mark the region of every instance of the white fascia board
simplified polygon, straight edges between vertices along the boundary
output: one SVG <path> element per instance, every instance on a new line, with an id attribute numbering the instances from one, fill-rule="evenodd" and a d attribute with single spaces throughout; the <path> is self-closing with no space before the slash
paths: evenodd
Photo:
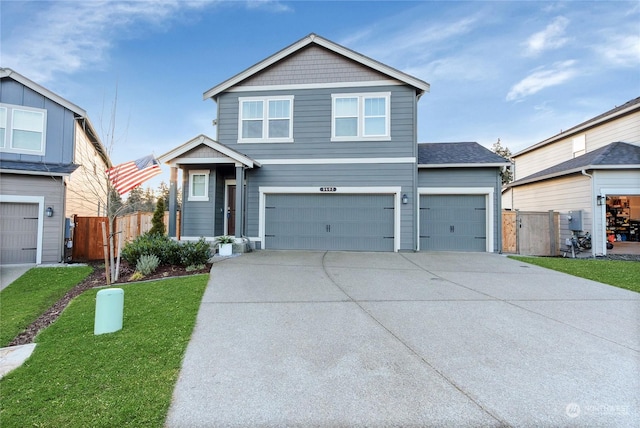
<path id="1" fill-rule="evenodd" d="M 239 162 L 248 167 L 260 166 L 260 164 L 246 156 L 241 154 L 214 140 L 204 135 L 199 135 L 199 136 L 176 148 L 156 158 L 162 163 L 167 163 L 173 165 L 180 163 L 192 163 L 185 160 L 189 158 L 179 158 L 179 156 L 193 149 L 202 144 L 206 145 L 212 149 L 217 151 L 227 156 L 235 162 Z M 193 163 L 209 163 L 202 159 L 192 158 L 201 161 Z M 182 162 L 175 162 L 179 159 Z M 215 164 L 220 162 L 211 162 Z"/>
<path id="2" fill-rule="evenodd" d="M 203 100 L 213 98 L 251 76 L 281 60 L 312 43 L 326 48 L 338 54 L 399 80 L 416 88 L 424 92 L 428 92 L 430 88 L 429 84 L 393 68 L 325 39 L 314 34 L 311 34 L 287 47 L 231 78 L 210 89 L 203 94 Z"/>
<path id="3" fill-rule="evenodd" d="M 0 169 L 0 174 L 7 174 L 28 175 L 39 176 L 62 177 L 67 177 L 71 175 L 70 173 L 55 173 L 44 171 L 34 171 L 22 170 L 4 169 Z"/>
<path id="4" fill-rule="evenodd" d="M 8 77 L 24 85 L 68 109 L 77 115 L 85 118 L 87 115 L 86 111 L 74 104 L 58 95 L 9 68 L 2 68 L 0 71 L 0 78 Z"/>
<path id="5" fill-rule="evenodd" d="M 522 185 L 529 184 L 554 178 L 579 173 L 584 170 L 613 170 L 636 169 L 640 169 L 640 165 L 636 164 L 630 164 L 626 165 L 589 165 L 582 167 L 572 169 L 549 174 L 529 179 L 525 178 L 513 183 L 509 183 L 507 187 L 516 187 Z"/>
<path id="6" fill-rule="evenodd" d="M 425 169 L 431 169 L 454 168 L 472 168 L 495 167 L 502 167 L 511 165 L 511 162 L 501 162 L 499 163 L 462 163 L 440 164 L 418 164 L 418 168 Z"/>
<path id="7" fill-rule="evenodd" d="M 312 159 L 308 158 L 288 159 L 262 159 L 258 162 L 262 165 L 314 165 L 347 164 L 396 164 L 409 163 L 414 164 L 416 160 L 415 157 L 391 157 L 389 158 L 326 158 Z"/>
<path id="8" fill-rule="evenodd" d="M 345 88 L 380 87 L 378 86 L 397 86 L 405 84 L 396 80 L 376 80 L 374 81 L 363 81 L 347 82 L 325 83 L 298 84 L 263 86 L 236 86 L 231 88 L 226 92 L 246 92 L 280 90 L 293 90 L 316 89 Z"/>

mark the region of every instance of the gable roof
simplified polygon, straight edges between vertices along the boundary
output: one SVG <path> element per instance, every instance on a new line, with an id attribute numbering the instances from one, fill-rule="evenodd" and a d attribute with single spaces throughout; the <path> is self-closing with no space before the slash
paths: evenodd
<path id="1" fill-rule="evenodd" d="M 418 168 L 461 167 L 499 167 L 511 165 L 508 160 L 490 151 L 476 142 L 457 142 L 453 143 L 422 143 L 418 144 Z"/>
<path id="2" fill-rule="evenodd" d="M 172 150 L 158 157 L 157 160 L 162 163 L 172 164 L 199 163 L 201 164 L 214 162 L 214 159 L 189 158 L 180 157 L 201 145 L 207 146 L 223 155 L 230 160 L 240 163 L 250 168 L 262 166 L 258 162 L 245 155 L 238 152 L 202 134 L 201 134 L 191 140 Z M 226 158 L 220 158 L 222 161 Z"/>
<path id="3" fill-rule="evenodd" d="M 71 111 L 75 113 L 77 116 L 86 117 L 87 115 L 86 111 L 74 104 L 49 90 L 9 68 L 0 68 L 0 78 L 10 78 L 20 83 L 45 97 L 50 99 Z"/>
<path id="4" fill-rule="evenodd" d="M 606 146 L 553 166 L 508 184 L 509 187 L 521 185 L 580 172 L 583 170 L 600 169 L 640 169 L 640 146 L 623 142 L 615 142 Z"/>
<path id="5" fill-rule="evenodd" d="M 554 136 L 524 149 L 513 155 L 515 157 L 534 150 L 570 136 L 582 132 L 586 130 L 634 112 L 640 110 L 640 96 L 595 117 L 594 117 Z"/>
<path id="6" fill-rule="evenodd" d="M 221 93 L 236 85 L 272 65 L 284 59 L 306 47 L 313 44 L 323 47 L 329 50 L 389 76 L 415 88 L 419 96 L 429 91 L 430 85 L 423 81 L 377 61 L 321 37 L 312 33 L 307 36 L 263 60 L 249 68 L 206 91 L 203 95 L 203 99 L 215 98 Z"/>

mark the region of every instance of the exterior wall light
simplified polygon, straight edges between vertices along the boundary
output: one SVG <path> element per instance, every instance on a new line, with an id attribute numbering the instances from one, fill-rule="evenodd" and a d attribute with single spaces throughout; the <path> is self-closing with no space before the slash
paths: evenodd
<path id="1" fill-rule="evenodd" d="M 597 195 L 597 205 L 600 206 L 604 205 L 604 200 L 605 202 L 606 197 L 601 195 Z"/>
<path id="2" fill-rule="evenodd" d="M 402 204 L 407 204 L 408 202 L 408 197 L 406 193 L 402 195 Z"/>
<path id="3" fill-rule="evenodd" d="M 52 207 L 47 207 L 46 212 L 46 216 L 49 217 L 53 217 L 54 211 Z"/>

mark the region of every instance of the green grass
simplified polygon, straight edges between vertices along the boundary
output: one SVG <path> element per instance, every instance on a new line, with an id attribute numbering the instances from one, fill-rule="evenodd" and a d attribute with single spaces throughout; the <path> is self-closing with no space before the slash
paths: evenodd
<path id="1" fill-rule="evenodd" d="M 92 272 L 92 268 L 87 266 L 79 266 L 75 267 L 32 268 L 6 288 L 0 292 L 0 347 L 6 346 L 20 333 L 70 290 L 84 279 Z"/>
<path id="2" fill-rule="evenodd" d="M 96 290 L 87 291 L 72 301 L 60 318 L 37 337 L 37 346 L 31 358 L 0 381 L 2 396 L 0 404 L 0 423 L 2 427 L 115 427 L 128 426 L 161 427 L 166 417 L 183 356 L 194 326 L 197 312 L 209 275 L 194 275 L 158 281 L 124 285 L 124 314 L 123 329 L 114 333 L 95 336 L 93 332 Z"/>
<path id="3" fill-rule="evenodd" d="M 640 292 L 640 262 L 629 261 L 611 260 L 578 259 L 564 258 L 532 257 L 508 256 L 510 258 L 584 278 L 623 288 L 637 292 Z"/>

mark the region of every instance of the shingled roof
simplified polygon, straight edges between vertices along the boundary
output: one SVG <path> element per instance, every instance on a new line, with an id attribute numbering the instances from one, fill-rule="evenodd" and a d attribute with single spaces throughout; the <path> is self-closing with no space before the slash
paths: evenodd
<path id="1" fill-rule="evenodd" d="M 618 169 L 625 166 L 640 169 L 640 146 L 623 142 L 615 142 L 608 145 L 556 165 L 523 178 L 509 184 L 510 187 L 521 185 L 579 172 L 588 169 Z"/>
<path id="2" fill-rule="evenodd" d="M 424 168 L 451 167 L 500 167 L 510 165 L 509 161 L 475 142 L 456 142 L 452 143 L 422 143 L 418 144 L 418 168 Z"/>
<path id="3" fill-rule="evenodd" d="M 0 160 L 0 170 L 5 173 L 8 173 L 13 171 L 36 175 L 40 175 L 45 174 L 49 175 L 64 176 L 69 175 L 77 169 L 80 165 L 72 164 L 51 164 L 35 162 L 24 162 L 18 161 Z"/>

